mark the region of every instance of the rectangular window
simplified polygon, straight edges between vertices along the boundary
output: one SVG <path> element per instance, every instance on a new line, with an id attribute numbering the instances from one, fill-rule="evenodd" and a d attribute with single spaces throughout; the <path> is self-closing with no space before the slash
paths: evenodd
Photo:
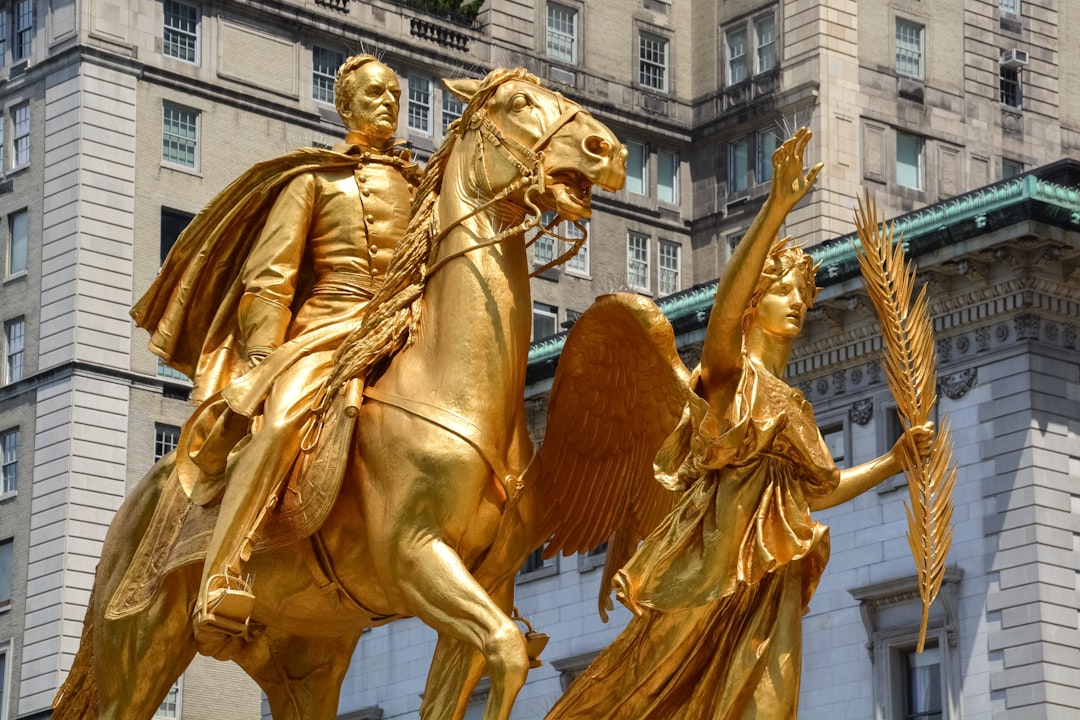
<path id="1" fill-rule="evenodd" d="M 5 66 L 8 48 L 8 40 L 11 21 L 9 8 L 5 5 L 0 5 L 0 67 Z M 0 165 L 0 172 L 2 172 L 2 165 Z M 1 711 L 3 706 L 0 706 Z"/>
<path id="2" fill-rule="evenodd" d="M 163 265 L 168 255 L 179 236 L 193 218 L 193 214 L 162 207 L 160 213 L 160 260 Z"/>
<path id="3" fill-rule="evenodd" d="M 1002 179 L 1008 179 L 1022 174 L 1024 170 L 1023 164 L 1017 161 L 1004 158 L 1002 160 Z"/>
<path id="4" fill-rule="evenodd" d="M 1018 17 L 1020 14 L 1021 4 L 1021 0 L 999 0 L 999 8 L 1001 13 Z"/>
<path id="5" fill-rule="evenodd" d="M 1019 108 L 1022 106 L 1022 99 L 1020 69 L 1009 67 L 1002 65 L 1000 68 L 1000 102 L 1005 105 L 1010 107 Z"/>
<path id="6" fill-rule="evenodd" d="M 426 134 L 431 134 L 432 88 L 432 81 L 426 77 L 415 75 L 410 75 L 408 81 L 409 86 L 408 105 L 408 129 Z"/>
<path id="7" fill-rule="evenodd" d="M 180 717 L 179 711 L 180 693 L 180 681 L 178 680 L 169 690 L 165 699 L 154 714 L 153 718 L 176 718 Z"/>
<path id="8" fill-rule="evenodd" d="M 759 16 L 753 20 L 756 45 L 756 73 L 764 73 L 777 66 L 776 33 L 776 24 L 774 16 L 771 12 L 765 15 Z"/>
<path id="9" fill-rule="evenodd" d="M 632 289 L 650 292 L 649 273 L 649 237 L 632 231 L 628 235 L 627 276 L 627 283 Z"/>
<path id="10" fill-rule="evenodd" d="M 193 169 L 197 167 L 198 121 L 200 112 L 167 102 L 163 106 L 163 161 L 172 164 Z"/>
<path id="11" fill-rule="evenodd" d="M 898 185 L 919 190 L 923 190 L 923 158 L 924 140 L 920 137 L 901 132 L 896 132 L 896 180 Z"/>
<path id="12" fill-rule="evenodd" d="M 558 307 L 539 302 L 533 302 L 532 322 L 532 341 L 535 342 L 551 336 L 558 332 Z"/>
<path id="13" fill-rule="evenodd" d="M 639 38 L 639 81 L 642 86 L 662 92 L 667 92 L 668 50 L 668 41 L 664 38 L 641 31 Z"/>
<path id="14" fill-rule="evenodd" d="M 199 64 L 200 11 L 198 7 L 171 0 L 164 0 L 163 6 L 164 14 L 162 51 L 164 55 L 194 64 Z"/>
<path id="15" fill-rule="evenodd" d="M 0 433 L 0 476 L 0 495 L 15 492 L 18 484 L 18 462 L 20 433 L 18 428 L 11 428 Z"/>
<path id="16" fill-rule="evenodd" d="M 154 458 L 155 462 L 159 460 L 166 455 L 176 449 L 179 440 L 181 429 L 175 426 L 157 423 L 155 427 Z"/>
<path id="17" fill-rule="evenodd" d="M 34 11 L 34 0 L 16 0 L 14 7 L 14 28 L 12 50 L 12 57 L 15 62 L 30 57 L 32 46 Z"/>
<path id="18" fill-rule="evenodd" d="M 679 202 L 679 162 L 677 153 L 659 150 L 657 154 L 657 200 L 675 205 Z"/>
<path id="19" fill-rule="evenodd" d="M 7 609 L 10 605 L 12 586 L 13 562 L 13 538 L 8 538 L 0 542 L 0 609 Z M 0 689 L 6 690 L 6 668 L 0 667 Z M 0 647 L 0 653 L 6 652 L 7 647 Z M 0 659 L 6 659 L 5 655 L 0 654 Z M 6 693 L 2 696 L 7 699 Z M 0 708 L 5 707 L 0 704 Z"/>
<path id="20" fill-rule="evenodd" d="M 444 137 L 450 125 L 453 121 L 461 117 L 464 109 L 464 104 L 452 93 L 448 90 L 444 88 L 442 91 L 442 109 L 441 114 L 442 122 L 441 127 Z"/>
<path id="21" fill-rule="evenodd" d="M 156 374 L 160 377 L 173 380 L 187 381 L 191 380 L 186 375 L 166 364 L 161 358 L 157 358 L 157 367 Z"/>
<path id="22" fill-rule="evenodd" d="M 25 323 L 21 317 L 5 323 L 5 384 L 16 382 L 23 378 L 23 360 Z"/>
<path id="23" fill-rule="evenodd" d="M 12 169 L 20 168 L 29 165 L 30 159 L 30 108 L 29 103 L 25 103 L 12 110 Z"/>
<path id="24" fill-rule="evenodd" d="M 545 228 L 556 219 L 556 213 L 553 211 L 546 211 L 541 215 L 540 224 L 540 228 L 535 229 L 533 232 L 536 239 L 532 246 L 534 263 L 534 267 L 541 267 L 554 261 L 556 256 L 555 251 L 555 239 L 551 234 L 541 232 L 541 228 Z M 552 230 L 558 231 L 557 227 Z"/>
<path id="25" fill-rule="evenodd" d="M 681 246 L 677 243 L 660 240 L 659 245 L 658 272 L 658 294 L 667 295 L 677 292 L 681 289 Z"/>
<path id="26" fill-rule="evenodd" d="M 0 177 L 3 177 L 7 168 L 6 162 L 6 145 L 5 138 L 6 120 L 0 107 Z M 4 9 L 0 7 L 0 26 L 5 21 L 5 17 Z M 0 67 L 3 67 L 3 52 L 0 52 Z M 1 48 L 3 43 L 0 43 Z"/>
<path id="27" fill-rule="evenodd" d="M 845 430 L 843 422 L 839 422 L 821 426 L 820 431 L 823 439 L 835 463 L 839 467 L 845 467 Z"/>
<path id="28" fill-rule="evenodd" d="M 903 652 L 905 678 L 904 716 L 905 720 L 943 720 L 943 702 L 940 647 L 930 647 L 929 643 L 922 653 L 916 653 L 914 647 Z"/>
<path id="29" fill-rule="evenodd" d="M 727 189 L 729 194 L 739 193 L 748 190 L 749 160 L 749 140 L 745 138 L 728 144 L 728 160 Z"/>
<path id="30" fill-rule="evenodd" d="M 646 195 L 648 186 L 647 165 L 647 155 L 646 146 L 640 143 L 630 141 L 626 143 L 628 153 L 627 160 L 627 174 L 625 186 L 628 192 L 640 195 Z"/>
<path id="31" fill-rule="evenodd" d="M 0 644 L 0 720 L 6 720 L 7 716 L 6 710 L 9 700 L 8 675 L 8 662 L 11 646 L 10 642 L 4 644 Z M 0 585 L 5 581 L 0 580 Z"/>
<path id="32" fill-rule="evenodd" d="M 27 271 L 28 225 L 28 211 L 22 210 L 8 215 L 8 242 L 6 264 L 7 276 Z"/>
<path id="33" fill-rule="evenodd" d="M 923 26 L 905 19 L 897 18 L 895 30 L 895 56 L 896 70 L 899 74 L 919 79 L 923 79 Z"/>
<path id="34" fill-rule="evenodd" d="M 335 94 L 334 85 L 338 69 L 345 61 L 344 53 L 316 46 L 312 50 L 313 73 L 312 78 L 312 96 L 315 101 L 331 105 L 335 104 Z"/>
<path id="35" fill-rule="evenodd" d="M 543 548 L 539 548 L 530 554 L 526 559 L 519 573 L 519 579 L 524 580 L 530 580 L 555 574 L 557 571 L 557 557 L 543 559 Z"/>
<path id="36" fill-rule="evenodd" d="M 747 79 L 749 75 L 747 60 L 747 31 L 744 26 L 727 31 L 726 35 L 728 59 L 728 85 L 737 84 Z"/>
<path id="37" fill-rule="evenodd" d="M 758 132 L 756 136 L 755 161 L 755 175 L 756 183 L 761 184 L 771 182 L 773 169 L 772 160 L 773 154 L 782 142 L 779 134 L 773 127 Z"/>
<path id="38" fill-rule="evenodd" d="M 577 11 L 571 8 L 550 2 L 547 6 L 546 44 L 547 55 L 554 59 L 573 64 L 577 62 Z"/>
<path id="39" fill-rule="evenodd" d="M 566 262 L 565 267 L 567 271 L 581 275 L 588 275 L 590 271 L 588 248 L 588 239 L 581 246 L 579 251 Z M 559 224 L 559 234 L 571 241 L 576 241 L 584 237 L 588 230 L 588 219 L 584 219 L 577 221 L 581 226 L 568 221 Z M 567 245 L 564 250 L 569 250 L 571 246 Z"/>

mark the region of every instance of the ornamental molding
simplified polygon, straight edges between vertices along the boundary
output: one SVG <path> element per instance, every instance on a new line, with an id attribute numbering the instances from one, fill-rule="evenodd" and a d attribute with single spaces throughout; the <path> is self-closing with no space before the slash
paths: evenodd
<path id="1" fill-rule="evenodd" d="M 962 397 L 973 387 L 977 384 L 978 369 L 974 367 L 939 377 L 939 386 L 941 393 L 950 399 L 956 400 Z"/>

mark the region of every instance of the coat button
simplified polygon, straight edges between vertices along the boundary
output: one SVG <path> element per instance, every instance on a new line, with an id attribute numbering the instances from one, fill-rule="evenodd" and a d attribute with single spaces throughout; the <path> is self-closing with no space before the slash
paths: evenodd
<path id="1" fill-rule="evenodd" d="M 370 214 L 368 214 L 365 218 L 365 222 L 369 224 L 373 224 L 375 220 L 374 216 Z"/>

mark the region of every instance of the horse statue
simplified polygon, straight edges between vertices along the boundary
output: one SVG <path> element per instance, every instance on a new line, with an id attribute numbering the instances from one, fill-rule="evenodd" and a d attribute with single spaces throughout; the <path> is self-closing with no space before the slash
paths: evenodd
<path id="1" fill-rule="evenodd" d="M 398 253 L 421 253 L 423 288 L 399 303 L 374 301 L 375 312 L 396 313 L 398 332 L 375 343 L 405 348 L 357 382 L 348 355 L 328 383 L 327 397 L 364 396 L 343 459 L 347 466 L 341 489 L 317 532 L 279 551 L 253 553 L 247 566 L 258 585 L 250 636 L 232 659 L 262 687 L 275 720 L 327 720 L 336 717 L 340 687 L 362 629 L 416 615 L 440 636 L 419 715 L 427 720 L 461 719 L 475 684 L 487 673 L 492 684 L 483 719 L 506 720 L 529 667 L 524 636 L 511 616 L 514 572 L 538 541 L 536 510 L 528 517 L 512 510 L 534 451 L 524 420 L 524 388 L 531 327 L 531 306 L 525 233 L 546 209 L 572 221 L 590 216 L 591 186 L 616 191 L 624 182 L 626 151 L 611 131 L 582 109 L 523 70 L 496 70 L 483 79 L 446 82 L 468 105 L 426 170 L 408 232 Z M 120 508 L 105 539 L 78 653 L 53 710 L 56 719 L 148 720 L 197 651 L 190 622 L 200 579 L 199 562 L 164 571 L 142 610 L 118 618 L 106 612 L 161 501 L 176 495 L 172 456 L 167 456 L 139 483 Z"/>

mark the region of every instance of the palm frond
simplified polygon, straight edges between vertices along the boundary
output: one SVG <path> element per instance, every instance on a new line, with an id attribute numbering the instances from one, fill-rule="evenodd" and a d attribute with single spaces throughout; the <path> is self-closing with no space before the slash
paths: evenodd
<path id="1" fill-rule="evenodd" d="M 913 264 L 905 262 L 904 246 L 894 235 L 894 226 L 880 221 L 875 202 L 868 195 L 858 202 L 855 220 L 860 242 L 856 251 L 866 290 L 880 320 L 884 345 L 882 363 L 905 430 L 931 420 L 936 398 L 937 376 L 932 324 L 925 285 L 915 297 L 915 270 Z M 922 612 L 918 644 L 919 653 L 924 649 L 930 607 L 941 588 L 946 559 L 952 538 L 952 493 L 956 478 L 956 466 L 952 463 L 953 443 L 949 427 L 944 418 L 927 457 L 920 458 L 912 436 L 905 432 L 902 446 L 905 455 L 904 470 L 908 485 L 910 504 L 905 503 L 908 526 L 908 541 L 916 564 Z"/>

